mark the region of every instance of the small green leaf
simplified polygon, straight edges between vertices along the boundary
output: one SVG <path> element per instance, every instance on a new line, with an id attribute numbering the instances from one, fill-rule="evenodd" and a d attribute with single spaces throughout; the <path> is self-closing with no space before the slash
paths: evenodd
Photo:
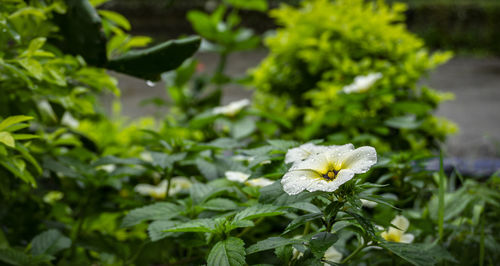
<path id="1" fill-rule="evenodd" d="M 414 129 L 418 128 L 421 124 L 421 122 L 417 121 L 416 122 L 416 117 L 413 115 L 410 115 L 406 116 L 394 117 L 389 119 L 384 122 L 385 125 L 395 128 L 408 129 Z"/>
<path id="2" fill-rule="evenodd" d="M 172 168 L 174 163 L 181 160 L 185 158 L 187 154 L 185 153 L 168 154 L 159 152 L 150 152 L 153 160 L 153 166 L 158 167 L 162 169 L 170 169 Z"/>
<path id="3" fill-rule="evenodd" d="M 283 211 L 278 210 L 282 207 L 270 205 L 265 205 L 259 204 L 247 208 L 240 212 L 235 215 L 234 220 L 249 220 L 261 217 L 274 216 L 283 214 Z"/>
<path id="4" fill-rule="evenodd" d="M 15 148 L 15 142 L 14 138 L 9 132 L 3 131 L 1 132 L 0 133 L 0 143 L 2 143 L 9 147 L 14 148 Z"/>
<path id="5" fill-rule="evenodd" d="M 245 252 L 244 243 L 241 239 L 234 237 L 230 237 L 225 240 L 217 242 L 211 250 L 208 256 L 207 263 L 208 266 L 236 266 L 245 265 Z"/>
<path id="6" fill-rule="evenodd" d="M 289 239 L 281 237 L 272 237 L 265 240 L 260 241 L 246 249 L 247 253 L 247 254 L 251 254 L 262 251 L 272 249 L 283 246 L 295 244 L 299 244 L 303 243 L 303 240 L 297 239 Z"/>
<path id="7" fill-rule="evenodd" d="M 295 141 L 279 140 L 267 140 L 267 142 L 276 148 L 280 150 L 286 151 L 291 148 L 295 147 L 299 145 L 299 143 Z"/>
<path id="8" fill-rule="evenodd" d="M 268 6 L 266 0 L 223 0 L 226 2 L 236 8 L 246 10 L 252 10 L 259 11 L 263 12 L 267 10 Z"/>
<path id="9" fill-rule="evenodd" d="M 112 11 L 106 10 L 98 10 L 99 15 L 111 21 L 117 25 L 118 26 L 128 31 L 131 29 L 131 26 L 128 20 L 122 15 L 118 13 Z"/>
<path id="10" fill-rule="evenodd" d="M 200 205 L 203 209 L 217 211 L 227 211 L 236 209 L 238 206 L 236 203 L 228 199 L 222 198 L 217 198 L 209 200 L 208 201 Z"/>
<path id="11" fill-rule="evenodd" d="M 162 220 L 160 219 L 166 220 L 173 217 L 177 216 L 181 212 L 183 208 L 179 206 L 172 203 L 160 202 L 147 206 L 135 209 L 129 212 L 124 218 L 121 227 L 127 227 L 132 226 L 147 220 Z"/>
<path id="12" fill-rule="evenodd" d="M 217 222 L 211 219 L 195 219 L 197 220 L 188 221 L 168 229 L 164 230 L 164 232 L 206 232 L 208 233 L 217 231 L 216 230 L 216 228 Z"/>
<path id="13" fill-rule="evenodd" d="M 198 169 L 205 178 L 209 180 L 213 180 L 219 177 L 218 173 L 217 168 L 214 164 L 202 158 L 197 158 L 195 162 Z"/>
<path id="14" fill-rule="evenodd" d="M 318 259 L 322 258 L 326 250 L 332 246 L 338 239 L 338 236 L 334 234 L 327 232 L 321 232 L 311 237 L 309 244 L 309 246 L 311 251 L 314 255 Z"/>
<path id="15" fill-rule="evenodd" d="M 59 230 L 51 229 L 38 235 L 32 240 L 31 245 L 31 253 L 34 255 L 39 255 L 43 254 L 50 255 L 54 255 L 59 252 L 70 247 L 71 245 L 71 240 L 58 231 Z"/>
<path id="16" fill-rule="evenodd" d="M 171 232 L 165 232 L 165 230 L 172 228 L 180 224 L 182 222 L 178 221 L 170 221 L 158 220 L 160 221 L 155 221 L 151 223 L 148 227 L 148 234 L 150 238 L 153 242 L 156 241 L 161 240 L 161 239 L 175 235 L 177 233 Z"/>
<path id="17" fill-rule="evenodd" d="M 18 116 L 12 116 L 8 117 L 1 122 L 0 123 L 0 131 L 3 130 L 12 125 L 23 122 L 29 120 L 33 119 L 33 117 L 20 115 Z"/>

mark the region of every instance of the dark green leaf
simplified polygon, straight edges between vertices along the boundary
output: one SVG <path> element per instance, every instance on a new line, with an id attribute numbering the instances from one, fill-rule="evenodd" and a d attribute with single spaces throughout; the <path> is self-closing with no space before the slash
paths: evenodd
<path id="1" fill-rule="evenodd" d="M 245 265 L 245 252 L 244 243 L 241 239 L 233 237 L 229 237 L 228 239 L 221 241 L 217 242 L 209 253 L 207 261 L 207 266 L 236 266 Z"/>
<path id="2" fill-rule="evenodd" d="M 318 213 L 313 213 L 300 216 L 291 221 L 288 225 L 283 233 L 284 234 L 288 233 L 296 229 L 301 226 L 307 222 L 315 220 L 320 218 L 324 215 L 320 212 Z"/>
<path id="3" fill-rule="evenodd" d="M 247 208 L 240 212 L 238 212 L 234 218 L 234 220 L 249 220 L 261 217 L 274 216 L 283 214 L 283 212 L 279 210 L 282 207 L 270 205 L 264 205 L 258 204 L 260 205 L 255 205 Z"/>
<path id="4" fill-rule="evenodd" d="M 179 224 L 178 225 L 167 229 L 163 231 L 167 232 L 215 232 L 216 228 L 217 222 L 211 219 L 195 219 L 197 220 L 193 220 Z"/>
<path id="5" fill-rule="evenodd" d="M 110 60 L 107 65 L 107 68 L 143 79 L 155 81 L 160 79 L 161 73 L 175 69 L 181 65 L 185 60 L 193 55 L 198 49 L 201 42 L 200 37 L 191 37 L 183 39 L 168 41 L 150 48 L 140 50 L 130 51 L 120 57 Z"/>
<path id="6" fill-rule="evenodd" d="M 338 239 L 338 236 L 334 234 L 327 232 L 320 232 L 312 237 L 309 243 L 309 247 L 314 256 L 319 259 L 322 258 L 326 250 L 332 246 Z"/>
<path id="7" fill-rule="evenodd" d="M 177 233 L 169 232 L 165 232 L 165 230 L 172 228 L 180 224 L 182 222 L 176 221 L 168 221 L 158 220 L 160 221 L 155 221 L 151 223 L 148 227 L 148 234 L 150 238 L 153 242 L 156 241 L 161 240 L 161 239 L 175 235 Z"/>
<path id="8" fill-rule="evenodd" d="M 295 244 L 300 244 L 304 241 L 303 240 L 297 239 L 289 239 L 281 237 L 272 237 L 265 240 L 260 241 L 253 245 L 248 248 L 247 249 L 247 254 L 251 254 L 262 251 L 272 249 L 283 246 Z"/>
<path id="9" fill-rule="evenodd" d="M 44 232 L 38 235 L 32 240 L 31 245 L 31 253 L 34 255 L 39 255 L 43 254 L 50 255 L 54 255 L 58 252 L 65 249 L 69 248 L 71 245 L 71 240 L 67 237 L 62 234 L 57 230 L 53 229 Z"/>
<path id="10" fill-rule="evenodd" d="M 172 203 L 160 202 L 162 203 L 157 203 L 147 206 L 135 209 L 129 212 L 124 218 L 121 227 L 127 227 L 132 226 L 147 220 L 166 220 L 176 216 L 181 212 L 183 208 L 179 206 Z"/>

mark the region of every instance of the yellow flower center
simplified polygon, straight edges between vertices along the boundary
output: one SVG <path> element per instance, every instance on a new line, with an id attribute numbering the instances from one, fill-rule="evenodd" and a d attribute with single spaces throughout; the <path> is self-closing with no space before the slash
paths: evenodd
<path id="1" fill-rule="evenodd" d="M 328 181 L 331 181 L 335 179 L 339 171 L 332 169 L 334 170 L 330 170 L 326 173 L 322 175 L 324 176 L 321 176 Z"/>

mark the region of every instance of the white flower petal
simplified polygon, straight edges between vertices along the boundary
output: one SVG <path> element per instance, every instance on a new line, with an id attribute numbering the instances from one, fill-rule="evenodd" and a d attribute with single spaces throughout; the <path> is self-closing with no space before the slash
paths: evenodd
<path id="1" fill-rule="evenodd" d="M 412 243 L 414 239 L 414 235 L 412 234 L 406 234 L 402 235 L 400 242 L 403 243 Z"/>
<path id="2" fill-rule="evenodd" d="M 325 260 L 337 263 L 340 263 L 342 259 L 343 255 L 333 246 L 331 246 L 325 251 L 324 258 Z M 324 263 L 324 265 L 328 265 L 330 264 Z"/>
<path id="3" fill-rule="evenodd" d="M 319 177 L 317 173 L 313 171 L 309 170 L 291 170 L 284 175 L 281 181 L 284 190 L 287 194 L 292 195 L 296 195 L 304 190 L 309 187 L 312 182 L 317 182 Z"/>
<path id="4" fill-rule="evenodd" d="M 409 220 L 405 217 L 401 215 L 397 215 L 391 222 L 391 224 L 396 226 L 396 227 L 404 232 L 406 232 L 409 226 Z"/>
<path id="5" fill-rule="evenodd" d="M 227 171 L 226 170 L 225 175 L 228 180 L 237 182 L 244 183 L 250 176 L 251 175 L 242 172 L 236 171 Z"/>
<path id="6" fill-rule="evenodd" d="M 354 146 L 351 144 L 345 144 L 347 145 L 335 146 L 330 146 L 331 148 L 326 152 L 325 153 L 327 159 L 329 163 L 329 166 L 337 170 L 340 170 L 343 166 L 343 162 L 347 157 L 354 149 Z"/>
<path id="7" fill-rule="evenodd" d="M 289 169 L 291 170 L 307 170 L 307 169 L 315 171 L 319 173 L 325 173 L 327 172 L 329 167 L 329 163 L 325 153 L 320 153 L 314 156 L 311 156 L 307 159 L 303 161 L 297 162 Z"/>
<path id="8" fill-rule="evenodd" d="M 314 144 L 310 143 L 306 143 L 296 148 L 289 149 L 285 157 L 285 163 L 288 163 L 301 161 L 307 159 L 310 155 L 320 153 L 326 151 L 328 148 L 324 146 L 318 146 Z"/>
<path id="9" fill-rule="evenodd" d="M 382 74 L 380 73 L 372 73 L 365 76 L 356 76 L 352 84 L 343 87 L 343 91 L 346 93 L 361 92 L 363 92 L 367 90 L 372 86 L 373 86 L 375 82 L 381 78 L 382 78 Z"/>
<path id="10" fill-rule="evenodd" d="M 354 177 L 355 173 L 352 171 L 348 169 L 344 169 L 340 170 L 334 180 L 329 182 L 329 183 L 333 183 L 334 185 L 338 187 L 343 184 L 350 180 Z"/>
<path id="11" fill-rule="evenodd" d="M 363 146 L 352 151 L 347 154 L 342 163 L 342 168 L 350 169 L 356 174 L 360 173 L 364 173 L 368 171 L 377 161 L 377 155 L 376 151 L 373 147 L 367 146 Z"/>
<path id="12" fill-rule="evenodd" d="M 362 203 L 362 206 L 364 207 L 371 208 L 375 208 L 373 207 L 377 206 L 378 203 L 373 201 L 364 199 L 360 199 Z"/>
<path id="13" fill-rule="evenodd" d="M 245 107 L 249 105 L 250 105 L 250 101 L 247 99 L 243 99 L 238 101 L 232 102 L 228 105 L 214 108 L 213 111 L 214 114 L 221 114 L 229 116 L 234 116 L 238 113 Z"/>
<path id="14" fill-rule="evenodd" d="M 266 178 L 257 178 L 255 179 L 251 179 L 246 182 L 251 186 L 260 187 L 264 187 L 270 185 L 274 183 L 275 182 Z"/>

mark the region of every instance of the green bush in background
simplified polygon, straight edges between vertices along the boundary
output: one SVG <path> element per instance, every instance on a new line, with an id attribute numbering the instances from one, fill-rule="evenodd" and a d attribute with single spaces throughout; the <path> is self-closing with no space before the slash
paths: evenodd
<path id="1" fill-rule="evenodd" d="M 293 127 L 279 129 L 287 136 L 301 139 L 326 138 L 335 143 L 344 143 L 349 140 L 358 145 L 371 145 L 382 151 L 429 149 L 456 130 L 455 125 L 444 119 L 432 115 L 441 101 L 452 97 L 416 83 L 432 69 L 448 60 L 452 55 L 447 52 L 430 54 L 425 47 L 423 41 L 407 31 L 403 23 L 406 6 L 402 4 L 394 4 L 390 7 L 381 1 L 366 3 L 362 1 L 341 1 L 312 0 L 303 2 L 300 8 L 285 5 L 270 13 L 280 26 L 275 35 L 267 38 L 266 43 L 271 53 L 253 72 L 254 84 L 257 89 L 255 97 L 257 107 L 277 116 L 284 116 L 292 121 Z M 380 72 L 381 78 L 364 91 L 347 93 L 342 90 L 357 78 Z"/>

